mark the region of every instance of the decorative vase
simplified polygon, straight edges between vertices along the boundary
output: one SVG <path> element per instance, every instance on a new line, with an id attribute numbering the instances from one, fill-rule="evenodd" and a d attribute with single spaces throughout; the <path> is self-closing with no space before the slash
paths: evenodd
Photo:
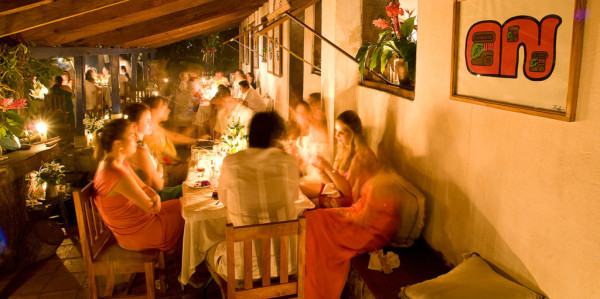
<path id="1" fill-rule="evenodd" d="M 51 184 L 47 184 L 46 189 L 46 198 L 53 198 L 58 196 L 58 190 L 57 185 Z"/>
<path id="2" fill-rule="evenodd" d="M 403 58 L 394 58 L 390 63 L 392 67 L 392 69 L 390 73 L 390 80 L 393 84 L 406 85 L 410 85 L 410 80 L 407 68 L 406 67 Z"/>

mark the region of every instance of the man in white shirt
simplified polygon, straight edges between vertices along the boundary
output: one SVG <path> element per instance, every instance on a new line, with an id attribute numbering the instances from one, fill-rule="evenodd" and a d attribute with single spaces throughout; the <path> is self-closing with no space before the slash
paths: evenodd
<path id="1" fill-rule="evenodd" d="M 245 150 L 225 157 L 223 161 L 219 186 L 219 199 L 225 204 L 228 221 L 238 226 L 285 221 L 297 218 L 294 202 L 299 197 L 299 182 L 298 167 L 295 157 L 274 146 L 284 132 L 284 124 L 280 116 L 275 113 L 262 112 L 255 115 L 251 122 L 249 130 L 249 148 Z M 226 250 L 225 241 L 214 246 L 208 251 L 206 259 L 209 270 L 213 273 L 217 273 L 222 277 L 227 277 Z M 243 279 L 243 255 L 242 244 L 238 243 L 235 248 L 236 279 Z M 279 273 L 276 261 L 279 246 L 278 242 L 272 242 L 271 272 L 274 277 Z M 260 271 L 257 256 L 261 256 L 260 246 L 256 246 L 253 265 L 253 278 L 258 279 Z M 295 261 L 296 252 L 291 249 L 291 261 Z M 289 268 L 294 272 L 296 267 L 295 263 L 290 263 Z M 297 248 L 292 243 L 289 248 Z"/>
<path id="2" fill-rule="evenodd" d="M 214 129 L 216 132 L 221 134 L 229 127 L 234 125 L 238 122 L 243 125 L 247 128 L 254 113 L 251 109 L 247 107 L 242 104 L 242 100 L 234 98 L 230 94 L 224 96 L 223 101 L 223 109 L 219 110 L 217 113 L 216 121 Z"/>
<path id="3" fill-rule="evenodd" d="M 242 98 L 249 108 L 256 113 L 266 111 L 266 103 L 260 95 L 256 90 L 250 87 L 248 81 L 241 81 L 239 84 L 242 94 Z"/>

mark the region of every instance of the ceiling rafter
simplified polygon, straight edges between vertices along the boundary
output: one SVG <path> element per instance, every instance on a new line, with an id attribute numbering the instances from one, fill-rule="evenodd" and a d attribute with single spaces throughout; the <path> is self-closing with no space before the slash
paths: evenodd
<path id="1" fill-rule="evenodd" d="M 2 22 L 0 22 L 0 37 L 7 36 L 56 22 L 80 15 L 89 13 L 106 7 L 123 3 L 130 0 L 98 0 L 92 1 L 70 0 L 58 0 L 55 2 L 9 14 L 2 17 Z"/>
<path id="2" fill-rule="evenodd" d="M 210 21 L 207 21 L 183 28 L 180 28 L 175 30 L 164 32 L 148 37 L 132 41 L 123 45 L 127 47 L 149 47 L 152 45 L 160 45 L 172 43 L 196 36 L 204 33 L 213 32 L 217 29 L 223 29 L 228 27 L 235 26 L 249 15 L 254 10 L 248 9 L 249 10 L 235 12 L 235 13 L 226 15 Z"/>
<path id="3" fill-rule="evenodd" d="M 105 46 L 126 46 L 130 41 L 148 37 L 164 32 L 178 30 L 182 31 L 191 26 L 202 23 L 215 22 L 220 17 L 236 12 L 243 11 L 248 15 L 259 7 L 262 1 L 248 1 L 240 5 L 237 0 L 228 0 L 217 3 L 213 3 L 207 4 L 183 11 L 178 12 L 126 27 L 102 34 L 89 37 L 74 42 L 75 45 L 84 46 L 90 46 L 99 43 Z"/>
<path id="4" fill-rule="evenodd" d="M 0 3 L 0 16 L 7 15 L 18 12 L 30 9 L 46 4 L 53 2 L 55 0 L 22 0 L 18 1 L 4 1 Z"/>
<path id="5" fill-rule="evenodd" d="M 21 33 L 21 37 L 26 41 L 37 40 L 39 44 L 50 46 L 54 46 L 66 43 L 107 32 L 120 28 L 128 26 L 187 9 L 216 1 L 216 0 L 137 0 L 100 10 L 89 16 L 82 16 L 49 25 L 33 30 Z"/>

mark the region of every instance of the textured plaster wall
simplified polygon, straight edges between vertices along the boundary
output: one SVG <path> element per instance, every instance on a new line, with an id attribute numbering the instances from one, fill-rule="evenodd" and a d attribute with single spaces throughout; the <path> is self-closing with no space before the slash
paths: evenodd
<path id="1" fill-rule="evenodd" d="M 441 251 L 450 263 L 458 264 L 462 252 L 477 251 L 507 274 L 529 287 L 542 291 L 551 298 L 600 298 L 600 292 L 597 287 L 600 279 L 600 84 L 600 31 L 600 1 L 588 1 L 589 18 L 586 25 L 576 121 L 569 123 L 449 100 L 451 49 L 452 1 L 419 0 L 419 37 L 416 98 L 413 102 L 359 86 L 357 108 L 366 128 L 371 146 L 380 152 L 383 161 L 391 164 L 405 177 L 423 191 L 427 199 L 425 238 L 437 250 Z M 328 89 L 331 84 L 347 84 L 324 81 L 323 89 Z M 336 97 L 335 104 L 345 99 Z"/>

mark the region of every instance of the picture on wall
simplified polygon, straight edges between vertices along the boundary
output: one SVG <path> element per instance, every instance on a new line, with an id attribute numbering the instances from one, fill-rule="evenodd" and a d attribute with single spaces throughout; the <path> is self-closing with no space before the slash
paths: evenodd
<path id="1" fill-rule="evenodd" d="M 574 121 L 580 68 L 583 30 L 586 17 L 586 0 L 532 0 L 528 1 L 514 0 L 456 0 L 454 10 L 454 24 L 451 93 L 451 99 L 507 110 L 568 121 Z"/>
<path id="2" fill-rule="evenodd" d="M 252 57 L 253 57 L 253 62 L 254 68 L 259 68 L 259 56 L 260 58 L 259 52 L 260 54 L 259 45 L 259 39 L 254 35 L 251 36 L 251 41 L 253 45 L 253 49 L 254 49 Z"/>
<path id="3" fill-rule="evenodd" d="M 273 74 L 276 76 L 281 76 L 282 74 L 282 48 L 279 44 L 283 43 L 282 42 L 282 26 L 280 25 L 273 29 L 273 39 L 275 40 L 274 51 Z"/>
<path id="4" fill-rule="evenodd" d="M 249 42 L 248 34 L 244 34 L 243 38 L 244 50 L 244 64 L 248 65 L 249 63 L 250 50 L 249 49 Z"/>
<path id="5" fill-rule="evenodd" d="M 273 73 L 274 61 L 274 45 L 272 41 L 271 40 L 273 37 L 273 30 L 269 30 L 267 33 L 268 38 L 267 59 L 267 72 L 269 73 Z"/>

